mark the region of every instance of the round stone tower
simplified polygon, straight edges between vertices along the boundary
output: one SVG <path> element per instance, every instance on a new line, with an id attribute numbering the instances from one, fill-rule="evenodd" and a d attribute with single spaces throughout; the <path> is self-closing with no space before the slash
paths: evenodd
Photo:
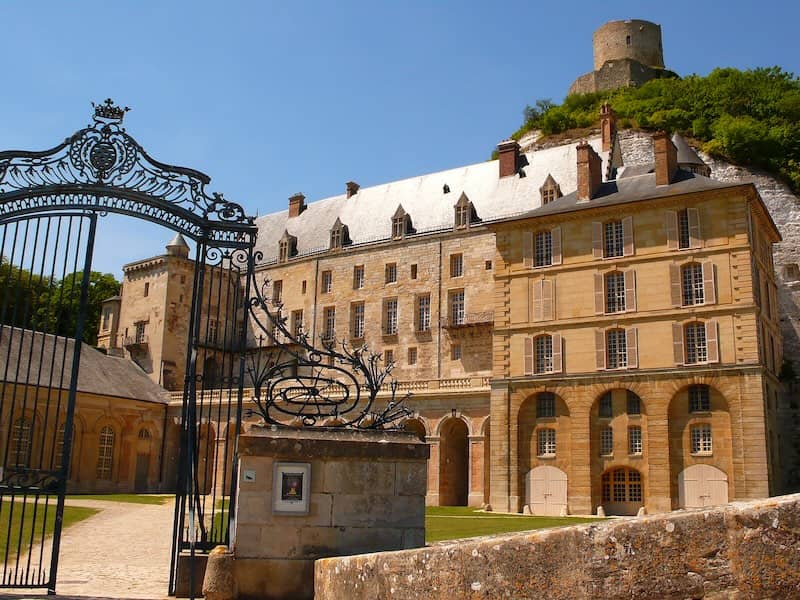
<path id="1" fill-rule="evenodd" d="M 623 20 L 608 22 L 596 30 L 593 35 L 594 67 L 596 71 L 601 69 L 606 62 L 623 59 L 632 59 L 648 67 L 664 68 L 661 28 L 658 24 L 642 20 Z"/>

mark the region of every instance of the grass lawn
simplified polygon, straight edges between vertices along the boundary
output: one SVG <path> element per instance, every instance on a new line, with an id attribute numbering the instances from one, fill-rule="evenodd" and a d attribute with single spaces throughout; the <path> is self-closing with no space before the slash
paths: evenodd
<path id="1" fill-rule="evenodd" d="M 30 545 L 31 535 L 33 531 L 33 543 L 41 542 L 43 527 L 46 538 L 51 536 L 54 528 L 56 505 L 56 501 L 53 497 L 45 512 L 43 501 L 42 499 L 36 511 L 36 522 L 33 518 L 35 505 L 31 502 L 26 503 L 23 517 L 23 503 L 19 501 L 13 502 L 13 513 L 11 519 L 11 531 L 8 530 L 8 516 L 12 509 L 11 502 L 5 500 L 0 507 L 0 549 L 3 553 L 9 540 L 9 556 L 15 555 L 21 536 L 21 544 L 20 549 L 24 553 Z M 64 508 L 63 529 L 68 527 L 97 513 L 97 509 L 81 507 L 68 507 Z"/>
<path id="2" fill-rule="evenodd" d="M 141 504 L 150 504 L 161 505 L 169 501 L 174 496 L 166 495 L 132 494 L 74 494 L 65 496 L 69 500 L 80 500 L 84 499 Z"/>
<path id="3" fill-rule="evenodd" d="M 426 543 L 496 534 L 507 533 L 585 523 L 600 520 L 592 518 L 564 517 L 548 517 L 512 515 L 482 512 L 478 508 L 460 507 L 426 507 Z"/>

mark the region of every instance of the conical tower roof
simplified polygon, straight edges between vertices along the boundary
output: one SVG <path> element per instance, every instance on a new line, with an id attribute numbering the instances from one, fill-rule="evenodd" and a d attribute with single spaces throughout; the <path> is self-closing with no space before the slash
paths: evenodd
<path id="1" fill-rule="evenodd" d="M 185 240 L 181 233 L 176 233 L 173 239 L 167 244 L 167 248 L 176 247 L 189 248 L 188 244 Z"/>
<path id="2" fill-rule="evenodd" d="M 189 254 L 189 246 L 181 233 L 176 233 L 173 239 L 167 244 L 166 249 L 169 255 L 179 256 L 187 258 Z"/>

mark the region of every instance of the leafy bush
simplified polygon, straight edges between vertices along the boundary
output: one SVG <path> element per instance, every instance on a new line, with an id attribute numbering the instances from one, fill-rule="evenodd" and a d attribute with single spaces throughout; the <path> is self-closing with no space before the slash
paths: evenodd
<path id="1" fill-rule="evenodd" d="M 598 122 L 600 105 L 608 101 L 617 114 L 619 128 L 632 127 L 648 130 L 669 130 L 688 135 L 702 142 L 704 151 L 734 163 L 763 168 L 785 179 L 796 192 L 800 191 L 800 78 L 777 67 L 741 71 L 731 68 L 718 68 L 705 77 L 693 75 L 682 78 L 655 79 L 638 88 L 631 87 L 597 93 L 567 96 L 561 105 L 555 104 L 550 100 L 540 100 L 523 110 L 524 124 L 512 137 L 518 139 L 528 131 L 539 129 L 546 135 L 553 135 L 573 129 L 595 126 Z"/>

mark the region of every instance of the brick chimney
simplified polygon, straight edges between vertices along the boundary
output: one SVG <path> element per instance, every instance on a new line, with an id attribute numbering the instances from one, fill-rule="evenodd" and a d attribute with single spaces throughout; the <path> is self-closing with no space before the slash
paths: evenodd
<path id="1" fill-rule="evenodd" d="M 299 216 L 306 208 L 305 202 L 304 204 L 305 196 L 301 193 L 297 193 L 289 197 L 289 217 L 291 218 Z"/>
<path id="2" fill-rule="evenodd" d="M 346 184 L 346 197 L 349 198 L 356 194 L 360 188 L 359 184 L 353 181 L 347 181 Z"/>
<path id="3" fill-rule="evenodd" d="M 499 178 L 516 175 L 519 169 L 519 155 L 520 147 L 516 140 L 511 139 L 500 142 L 497 147 L 499 158 Z"/>
<path id="4" fill-rule="evenodd" d="M 587 202 L 593 198 L 602 183 L 602 161 L 591 145 L 584 141 L 577 146 L 577 193 L 579 202 Z"/>
<path id="5" fill-rule="evenodd" d="M 601 107 L 600 114 L 602 141 L 602 150 L 607 152 L 611 150 L 615 134 L 616 134 L 616 115 L 608 102 L 605 102 Z"/>
<path id="6" fill-rule="evenodd" d="M 653 135 L 655 162 L 656 185 L 669 185 L 674 178 L 677 168 L 677 150 L 668 133 L 661 130 Z"/>

